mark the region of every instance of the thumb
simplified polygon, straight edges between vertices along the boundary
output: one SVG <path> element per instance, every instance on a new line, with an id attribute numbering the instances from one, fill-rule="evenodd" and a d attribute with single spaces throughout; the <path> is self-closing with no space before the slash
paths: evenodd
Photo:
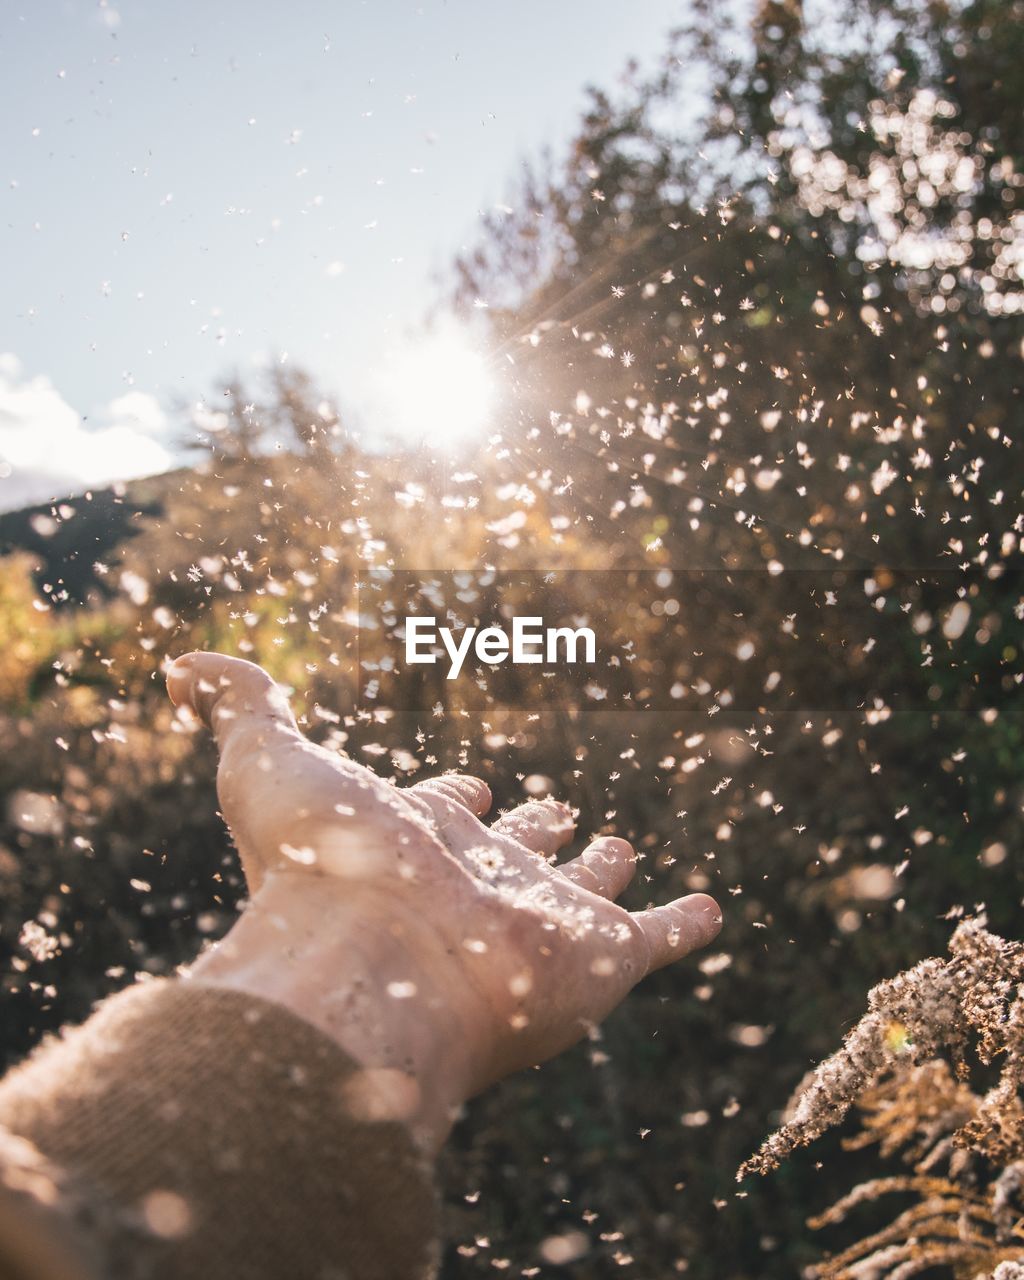
<path id="1" fill-rule="evenodd" d="M 299 732 L 283 691 L 262 668 L 248 661 L 215 653 L 192 652 L 177 658 L 169 667 L 166 678 L 168 694 L 174 706 L 186 706 L 198 716 L 214 735 L 222 752 L 230 741 L 234 746 L 240 738 L 252 739 L 251 745 L 258 746 L 280 729 Z"/>
<path id="2" fill-rule="evenodd" d="M 631 919 L 640 926 L 647 950 L 647 973 L 658 969 L 712 942 L 721 930 L 723 921 L 721 908 L 714 899 L 704 893 L 694 893 L 662 906 L 634 913 Z"/>
<path id="3" fill-rule="evenodd" d="M 284 786 L 290 770 L 283 766 L 294 753 L 309 746 L 300 735 L 284 693 L 264 670 L 250 662 L 215 653 L 192 652 L 176 659 L 167 670 L 167 692 L 174 706 L 190 708 L 214 734 L 221 757 L 216 781 L 221 808 L 236 843 L 250 890 L 256 892 L 281 843 L 292 839 L 293 807 L 285 803 Z"/>

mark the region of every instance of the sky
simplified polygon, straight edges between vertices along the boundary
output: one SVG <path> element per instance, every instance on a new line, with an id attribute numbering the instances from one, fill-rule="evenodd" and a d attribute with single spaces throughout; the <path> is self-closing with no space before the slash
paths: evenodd
<path id="1" fill-rule="evenodd" d="M 517 172 L 547 144 L 562 152 L 579 121 L 588 83 L 614 90 L 629 56 L 653 65 L 682 14 L 681 0 L 585 0 L 297 0 L 290 4 L 258 0 L 0 0 L 0 510 L 172 466 L 189 405 L 211 396 L 234 369 L 251 378 L 268 359 L 286 359 L 309 369 L 369 436 L 378 422 L 401 429 L 403 371 L 439 366 L 433 351 L 407 356 L 459 247 L 473 243 L 481 212 L 508 200 Z"/>

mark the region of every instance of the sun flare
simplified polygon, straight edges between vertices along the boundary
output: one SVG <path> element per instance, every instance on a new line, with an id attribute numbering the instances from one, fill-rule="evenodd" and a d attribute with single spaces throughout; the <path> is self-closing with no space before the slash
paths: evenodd
<path id="1" fill-rule="evenodd" d="M 451 324 L 404 344 L 392 354 L 376 379 L 375 398 L 380 416 L 379 429 L 408 441 L 419 441 L 439 449 L 466 443 L 484 431 L 490 423 L 496 400 L 496 383 L 490 367 L 468 333 Z"/>

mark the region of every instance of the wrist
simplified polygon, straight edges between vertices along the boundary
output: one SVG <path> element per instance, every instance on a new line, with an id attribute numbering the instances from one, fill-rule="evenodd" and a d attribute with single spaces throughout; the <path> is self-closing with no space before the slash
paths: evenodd
<path id="1" fill-rule="evenodd" d="M 424 916 L 389 892 L 327 876 L 284 872 L 270 874 L 229 934 L 191 967 L 192 979 L 277 1002 L 327 1035 L 361 1068 L 344 1085 L 346 1103 L 353 1112 L 368 1120 L 398 1120 L 406 1125 L 421 1148 L 438 1150 L 480 1073 L 476 1042 L 481 1020 L 480 1000 L 467 984 L 454 950 Z"/>

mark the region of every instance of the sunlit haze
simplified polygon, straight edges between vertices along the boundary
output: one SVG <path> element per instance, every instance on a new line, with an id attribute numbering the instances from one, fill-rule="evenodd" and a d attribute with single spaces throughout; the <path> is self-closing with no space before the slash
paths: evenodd
<path id="1" fill-rule="evenodd" d="M 496 409 L 497 384 L 484 354 L 475 346 L 469 334 L 452 322 L 408 341 L 387 354 L 384 363 L 377 366 L 367 392 L 374 411 L 375 430 L 396 437 L 400 443 L 416 442 L 441 451 L 479 436 L 491 422 Z"/>
<path id="2" fill-rule="evenodd" d="M 676 0 L 655 0 L 627 11 L 614 0 L 578 6 L 389 0 L 336 5 L 320 0 L 287 9 L 232 0 L 217 4 L 68 0 L 56 6 L 25 3 L 5 5 L 0 124 L 0 199 L 5 245 L 0 377 L 0 509 L 177 464 L 184 405 L 213 396 L 235 372 L 249 386 L 271 359 L 309 370 L 366 445 L 383 444 L 394 433 L 449 439 L 474 431 L 488 401 L 477 364 L 451 339 L 410 339 L 451 292 L 453 257 L 476 241 L 481 214 L 509 201 L 524 160 L 536 160 L 545 146 L 564 152 L 578 124 L 587 83 L 615 90 L 629 56 L 653 65 L 682 10 Z M 435 405 L 443 382 L 447 407 L 442 417 Z"/>

